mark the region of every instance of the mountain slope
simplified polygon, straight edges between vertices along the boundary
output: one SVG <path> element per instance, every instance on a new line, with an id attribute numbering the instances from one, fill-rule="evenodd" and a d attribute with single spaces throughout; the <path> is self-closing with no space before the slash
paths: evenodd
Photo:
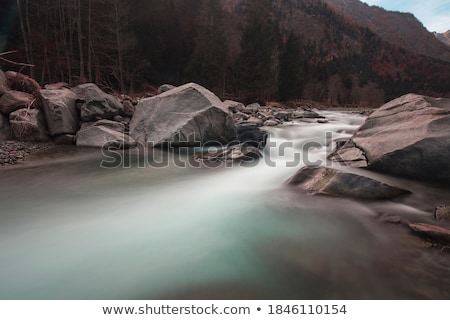
<path id="1" fill-rule="evenodd" d="M 448 46 L 450 46 L 450 30 L 447 31 L 443 33 L 434 33 L 437 38 L 441 41 Z"/>
<path id="2" fill-rule="evenodd" d="M 327 4 L 337 12 L 357 23 L 362 26 L 368 28 L 385 40 L 393 45 L 396 45 L 415 53 L 428 56 L 446 61 L 450 61 L 450 49 L 444 45 L 418 21 L 416 17 L 410 13 L 404 13 L 391 11 L 387 11 L 382 8 L 375 6 L 370 6 L 358 0 L 324 0 Z"/>

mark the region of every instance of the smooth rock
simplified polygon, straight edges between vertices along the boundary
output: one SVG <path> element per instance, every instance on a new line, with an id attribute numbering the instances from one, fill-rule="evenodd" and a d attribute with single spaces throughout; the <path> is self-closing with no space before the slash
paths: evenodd
<path id="1" fill-rule="evenodd" d="M 352 167 L 357 167 L 364 168 L 368 165 L 366 157 L 364 152 L 360 149 L 355 146 L 353 142 L 347 139 L 347 143 L 346 143 L 331 154 L 328 158 L 334 162 L 338 162 L 344 165 Z"/>
<path id="2" fill-rule="evenodd" d="M 340 196 L 365 199 L 389 199 L 410 193 L 409 191 L 392 186 L 377 180 L 360 175 L 323 167 L 305 167 L 298 171 L 287 183 L 289 186 L 299 188 L 313 195 L 317 194 L 335 196 Z"/>
<path id="3" fill-rule="evenodd" d="M 435 213 L 436 220 L 441 221 L 450 221 L 450 206 L 444 205 L 436 208 Z"/>
<path id="4" fill-rule="evenodd" d="M 277 111 L 279 112 L 275 112 L 274 115 L 275 118 L 281 121 L 289 121 L 291 116 L 289 112 L 283 111 Z"/>
<path id="5" fill-rule="evenodd" d="M 247 105 L 243 111 L 244 113 L 251 114 L 256 114 L 259 110 L 261 107 L 259 103 L 252 103 L 254 104 Z"/>
<path id="6" fill-rule="evenodd" d="M 78 112 L 76 108 L 76 100 L 77 96 L 69 89 L 64 88 L 59 90 L 53 89 L 44 89 L 39 92 L 47 122 L 47 124 L 50 135 L 75 134 L 79 128 L 79 119 Z"/>
<path id="7" fill-rule="evenodd" d="M 0 111 L 5 114 L 8 115 L 11 113 L 20 109 L 31 107 L 35 100 L 34 96 L 28 93 L 17 91 L 10 90 L 1 96 L 0 101 Z"/>
<path id="8" fill-rule="evenodd" d="M 280 124 L 277 121 L 273 120 L 268 120 L 264 122 L 264 126 L 269 126 L 269 127 L 273 126 L 277 126 Z"/>
<path id="9" fill-rule="evenodd" d="M 13 136 L 9 122 L 8 117 L 0 113 L 0 141 L 4 141 L 9 140 L 13 138 Z"/>
<path id="10" fill-rule="evenodd" d="M 117 149 L 126 149 L 134 147 L 137 145 L 136 141 L 132 138 L 126 134 L 114 130 L 109 127 L 103 126 L 93 125 L 86 128 L 80 130 L 77 134 L 76 139 L 76 143 L 77 147 L 83 147 L 102 148 L 106 149 L 110 148 Z"/>
<path id="11" fill-rule="evenodd" d="M 238 113 L 233 114 L 233 119 L 235 123 L 238 123 L 246 121 L 251 117 L 248 114 L 240 112 L 236 112 Z"/>
<path id="12" fill-rule="evenodd" d="M 193 147 L 214 144 L 227 144 L 235 139 L 236 133 L 233 121 L 228 111 L 220 99 L 208 90 L 197 84 L 189 83 L 166 92 L 152 98 L 142 99 L 138 104 L 130 125 L 130 135 L 137 141 L 141 143 L 147 143 L 156 147 L 170 145 L 174 147 Z"/>
<path id="13" fill-rule="evenodd" d="M 433 242 L 437 242 L 444 245 L 450 245 L 450 229 L 445 228 L 433 225 L 422 223 L 417 223 L 413 224 L 409 224 L 409 226 L 412 230 L 420 235 L 425 238 Z"/>
<path id="14" fill-rule="evenodd" d="M 304 111 L 295 111 L 293 114 L 294 117 L 298 119 L 302 119 L 303 118 L 308 119 L 321 118 L 321 117 L 318 113 L 311 110 L 308 110 Z"/>
<path id="15" fill-rule="evenodd" d="M 131 100 L 125 100 L 122 102 L 123 108 L 123 109 L 121 113 L 121 116 L 128 117 L 132 117 L 135 111 L 135 107 L 132 102 Z"/>
<path id="16" fill-rule="evenodd" d="M 363 125 L 352 137 L 353 144 L 363 152 L 366 158 L 370 169 L 391 174 L 426 180 L 439 181 L 450 181 L 450 130 L 450 99 L 434 98 L 413 94 L 408 94 L 386 104 L 371 114 Z"/>
<path id="17" fill-rule="evenodd" d="M 114 96 L 107 94 L 98 88 L 95 84 L 89 83 L 77 86 L 71 90 L 76 94 L 80 109 L 81 117 L 80 115 L 81 120 L 87 122 L 99 119 L 111 119 L 115 116 L 123 112 L 123 105 Z"/>
<path id="18" fill-rule="evenodd" d="M 19 140 L 23 141 L 44 142 L 49 141 L 49 138 L 45 124 L 44 115 L 40 110 L 34 109 L 26 110 L 28 109 L 20 109 L 10 114 L 9 117 L 10 124 L 15 137 Z"/>

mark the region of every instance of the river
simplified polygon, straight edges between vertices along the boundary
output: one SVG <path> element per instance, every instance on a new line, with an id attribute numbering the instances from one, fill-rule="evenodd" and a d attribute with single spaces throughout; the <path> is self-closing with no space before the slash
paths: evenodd
<path id="1" fill-rule="evenodd" d="M 348 137 L 365 121 L 362 116 L 349 113 L 323 112 L 330 122 L 325 124 L 299 122 L 270 129 L 271 137 L 262 160 L 242 166 L 211 168 L 180 167 L 176 154 L 159 151 L 147 161 L 148 156 L 135 150 L 124 156 L 125 166 L 104 168 L 112 156 L 96 150 L 78 150 L 74 148 L 13 168 L 0 170 L 0 299 L 408 299 L 413 298 L 450 299 L 450 255 L 437 249 L 424 248 L 422 241 L 414 236 L 403 226 L 380 222 L 380 216 L 393 215 L 431 222 L 433 208 L 450 197 L 450 189 L 442 187 L 389 177 L 382 177 L 413 191 L 413 195 L 394 201 L 370 202 L 295 194 L 282 184 L 307 162 L 326 161 L 326 155 L 332 147 L 326 133 L 333 138 Z M 168 165 L 159 165 L 165 159 Z"/>

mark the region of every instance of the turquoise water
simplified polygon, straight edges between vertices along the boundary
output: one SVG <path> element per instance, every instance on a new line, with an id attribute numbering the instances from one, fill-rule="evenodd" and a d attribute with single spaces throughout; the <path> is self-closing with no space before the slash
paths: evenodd
<path id="1" fill-rule="evenodd" d="M 437 200 L 448 195 L 448 190 L 419 191 L 426 188 L 416 185 L 419 195 L 399 203 L 385 202 L 375 204 L 321 197 L 309 197 L 293 193 L 283 186 L 284 182 L 303 165 L 304 155 L 295 167 L 289 166 L 303 146 L 312 141 L 327 145 L 325 132 L 334 132 L 333 138 L 348 136 L 365 120 L 358 115 L 327 113 L 330 124 L 300 123 L 272 129 L 271 141 L 278 144 L 289 141 L 295 143 L 281 155 L 278 149 L 266 150 L 265 157 L 257 165 L 229 168 L 179 168 L 171 160 L 166 168 L 139 167 L 138 155 L 130 154 L 131 164 L 128 168 L 104 169 L 100 165 L 106 157 L 96 150 L 74 150 L 35 162 L 31 165 L 0 171 L 0 299 L 168 299 L 186 298 L 219 299 L 337 299 L 450 298 L 449 256 L 437 250 L 424 249 L 403 227 L 378 223 L 379 212 L 388 210 L 425 218 L 427 210 L 413 203 L 422 197 Z M 326 160 L 326 147 L 309 149 L 308 160 Z M 158 157 L 173 159 L 174 155 L 161 152 Z"/>

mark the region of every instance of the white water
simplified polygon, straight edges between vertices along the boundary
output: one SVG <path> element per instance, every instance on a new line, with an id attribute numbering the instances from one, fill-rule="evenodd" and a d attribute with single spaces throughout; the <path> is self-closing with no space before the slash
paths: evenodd
<path id="1" fill-rule="evenodd" d="M 292 167 L 291 163 L 308 142 L 326 143 L 326 132 L 333 132 L 333 138 L 348 136 L 365 120 L 358 115 L 325 112 L 330 124 L 300 123 L 272 129 L 271 141 L 278 145 L 291 141 L 294 146 L 281 155 L 277 147 L 266 151 L 265 157 L 256 166 L 212 169 L 178 168 L 173 164 L 166 168 L 147 168 L 101 169 L 100 164 L 103 158 L 97 151 L 80 151 L 52 162 L 31 167 L 0 171 L 0 299 L 141 299 L 164 298 L 308 298 L 390 298 L 431 297 L 449 298 L 449 281 L 439 279 L 441 272 L 448 275 L 449 259 L 437 252 L 411 247 L 407 231 L 398 226 L 383 225 L 376 221 L 378 210 L 408 213 L 425 218 L 426 212 L 408 202 L 418 201 L 416 197 L 402 203 L 382 202 L 370 205 L 343 199 L 314 198 L 292 194 L 282 184 L 303 165 L 303 161 Z M 308 150 L 308 161 L 326 160 L 326 147 Z M 405 262 L 414 265 L 395 278 L 391 274 Z M 449 195 L 447 191 L 433 190 L 432 195 L 437 199 Z M 275 162 L 277 166 L 270 166 L 268 160 Z M 302 161 L 307 155 L 300 153 Z"/>

